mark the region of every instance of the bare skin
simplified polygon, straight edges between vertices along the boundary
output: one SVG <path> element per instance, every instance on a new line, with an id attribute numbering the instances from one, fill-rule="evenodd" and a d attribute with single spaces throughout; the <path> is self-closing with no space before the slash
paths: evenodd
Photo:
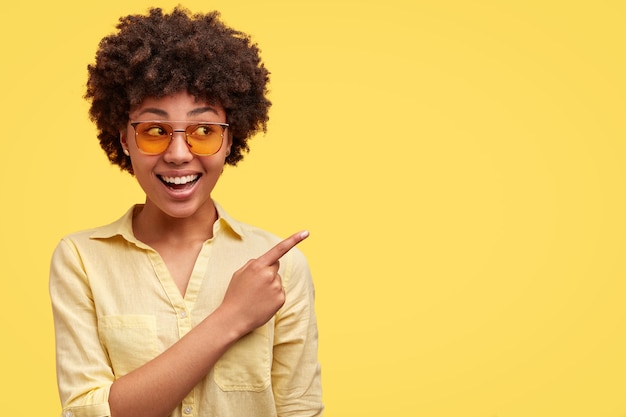
<path id="1" fill-rule="evenodd" d="M 159 216 L 149 216 L 147 212 L 152 210 L 152 205 L 148 202 L 142 211 L 136 214 L 133 223 L 133 229 L 136 237 L 141 241 L 147 244 L 157 251 L 166 265 L 171 276 L 180 292 L 184 296 L 197 258 L 205 241 L 212 238 L 212 225 L 217 219 L 217 212 L 213 206 L 201 221 L 186 219 L 175 219 Z M 196 224 L 209 225 L 205 227 L 200 227 Z"/>

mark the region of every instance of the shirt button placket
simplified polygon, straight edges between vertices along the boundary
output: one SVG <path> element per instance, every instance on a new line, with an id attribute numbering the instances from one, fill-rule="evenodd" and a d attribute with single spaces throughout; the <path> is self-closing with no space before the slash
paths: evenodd
<path id="1" fill-rule="evenodd" d="M 177 309 L 177 318 L 179 334 L 179 337 L 182 337 L 190 331 L 192 326 L 191 324 L 190 315 L 187 310 L 186 306 L 179 306 Z"/>
<path id="2" fill-rule="evenodd" d="M 178 305 L 176 308 L 179 336 L 181 338 L 191 330 L 191 317 L 189 313 L 188 309 L 186 305 Z M 194 396 L 193 391 L 183 400 L 182 407 L 182 415 L 185 417 L 193 417 L 194 415 L 193 402 L 194 404 Z"/>

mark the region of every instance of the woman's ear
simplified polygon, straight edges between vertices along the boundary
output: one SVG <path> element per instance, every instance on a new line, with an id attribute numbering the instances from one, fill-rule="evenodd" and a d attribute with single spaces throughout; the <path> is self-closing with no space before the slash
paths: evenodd
<path id="1" fill-rule="evenodd" d="M 231 151 L 231 147 L 233 142 L 232 137 L 232 136 L 229 132 L 228 134 L 225 143 L 226 147 L 226 151 L 225 154 L 227 158 L 230 155 Z"/>
<path id="2" fill-rule="evenodd" d="M 125 133 L 122 131 L 120 131 L 120 143 L 122 147 L 123 151 L 123 152 L 126 156 L 130 156 L 130 153 L 128 149 L 128 146 Z"/>

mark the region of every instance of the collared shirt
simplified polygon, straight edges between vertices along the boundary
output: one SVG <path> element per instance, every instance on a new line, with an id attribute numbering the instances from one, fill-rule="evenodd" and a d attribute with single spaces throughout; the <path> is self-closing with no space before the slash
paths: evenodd
<path id="1" fill-rule="evenodd" d="M 213 238 L 205 242 L 198 256 L 184 296 L 179 291 L 163 260 L 155 250 L 135 238 L 132 229 L 133 207 L 118 221 L 109 225 L 69 235 L 61 240 L 52 257 L 50 277 L 50 288 L 55 328 L 58 387 L 63 407 L 62 417 L 109 417 L 108 391 L 115 380 L 148 362 L 176 342 L 220 305 L 233 273 L 251 259 L 260 256 L 281 240 L 255 227 L 234 220 L 216 203 L 219 217 L 213 226 Z M 322 412 L 320 369 L 317 357 L 317 327 L 314 309 L 314 289 L 308 265 L 301 251 L 294 248 L 280 259 L 280 273 L 286 293 L 286 303 L 268 323 L 242 338 L 232 346 L 172 413 L 171 417 L 320 416 Z"/>

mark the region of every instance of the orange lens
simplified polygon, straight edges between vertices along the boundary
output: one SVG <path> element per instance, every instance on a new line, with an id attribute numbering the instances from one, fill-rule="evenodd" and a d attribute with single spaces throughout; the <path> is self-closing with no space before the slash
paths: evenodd
<path id="1" fill-rule="evenodd" d="M 192 153 L 205 156 L 217 153 L 221 147 L 223 140 L 223 128 L 221 125 L 211 124 L 199 124 L 186 127 L 186 135 L 188 144 Z"/>
<path id="2" fill-rule="evenodd" d="M 161 123 L 146 122 L 134 125 L 136 136 L 136 142 L 139 150 L 146 154 L 153 155 L 159 154 L 165 151 L 169 145 L 169 144 L 173 130 L 169 125 Z"/>

